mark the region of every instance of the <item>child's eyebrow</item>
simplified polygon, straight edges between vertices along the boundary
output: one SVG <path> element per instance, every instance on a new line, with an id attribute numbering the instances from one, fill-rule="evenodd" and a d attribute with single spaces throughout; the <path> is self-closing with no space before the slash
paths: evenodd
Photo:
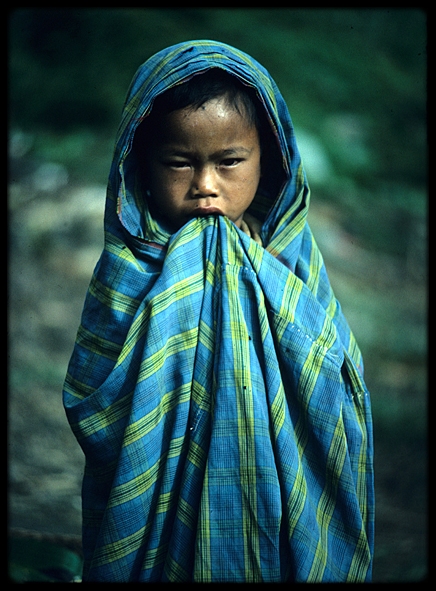
<path id="1" fill-rule="evenodd" d="M 226 156 L 230 155 L 234 155 L 235 153 L 239 154 L 242 153 L 246 154 L 250 154 L 253 150 L 251 147 L 251 149 L 241 146 L 234 146 L 236 147 L 231 147 L 219 152 L 220 153 L 217 154 Z"/>
<path id="2" fill-rule="evenodd" d="M 213 158 L 220 157 L 224 157 L 238 155 L 248 155 L 254 150 L 251 148 L 247 148 L 243 146 L 233 146 L 220 150 L 210 155 Z M 166 156 L 170 156 L 189 157 L 195 156 L 195 152 L 185 149 L 179 149 L 175 147 L 162 147 L 160 152 Z"/>

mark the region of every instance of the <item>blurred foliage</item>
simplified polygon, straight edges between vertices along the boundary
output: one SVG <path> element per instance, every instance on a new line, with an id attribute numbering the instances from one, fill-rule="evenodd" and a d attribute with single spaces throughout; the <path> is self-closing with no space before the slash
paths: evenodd
<path id="1" fill-rule="evenodd" d="M 395 235 L 408 233 L 408 216 L 424 216 L 427 167 L 426 141 L 426 16 L 423 11 L 412 9 L 229 9 L 204 8 L 160 9 L 106 9 L 36 8 L 15 10 L 11 13 L 9 25 L 9 63 L 10 123 L 13 128 L 39 130 L 39 146 L 43 154 L 55 145 L 59 159 L 72 157 L 57 141 L 58 135 L 73 134 L 73 143 L 91 145 L 102 183 L 107 179 L 102 170 L 108 167 L 97 154 L 111 155 L 107 136 L 114 136 L 129 83 L 138 66 L 156 51 L 174 43 L 195 38 L 212 38 L 232 44 L 254 56 L 271 72 L 288 103 L 295 125 L 312 135 L 328 154 L 332 175 L 316 192 L 350 211 L 355 229 L 374 247 L 404 255 L 406 242 L 395 240 Z M 374 225 L 374 216 L 365 212 L 380 211 L 380 218 L 391 221 L 381 233 Z M 94 147 L 90 134 L 97 134 L 103 145 Z"/>
<path id="2" fill-rule="evenodd" d="M 16 210 L 17 251 L 28 249 L 29 268 L 41 281 L 38 301 L 52 305 L 47 294 L 58 279 L 42 275 L 50 244 L 59 259 L 72 256 L 73 244 L 86 245 L 80 234 L 87 231 L 94 241 L 94 226 L 87 228 L 87 204 L 93 204 L 90 188 L 106 185 L 115 135 L 128 86 L 139 65 L 158 50 L 181 41 L 203 38 L 224 41 L 252 55 L 270 71 L 288 104 L 312 190 L 313 200 L 309 219 L 324 256 L 331 281 L 364 354 L 367 383 L 372 396 L 376 439 L 376 482 L 379 506 L 377 552 L 378 577 L 386 580 L 401 572 L 401 580 L 412 580 L 424 567 L 422 534 L 426 423 L 427 139 L 427 24 L 424 10 L 409 8 L 244 9 L 192 8 L 22 8 L 9 13 L 9 177 Z M 63 365 L 54 369 L 53 354 L 47 355 L 47 369 L 41 363 L 41 350 L 54 341 L 51 331 L 46 340 L 29 344 L 38 372 L 19 360 L 17 377 L 29 384 L 40 379 L 45 390 L 65 369 Z M 86 187 L 86 196 L 66 209 L 67 188 Z M 17 316 L 23 323 L 23 342 L 29 343 L 29 327 L 20 310 Z M 53 289 L 52 297 L 59 299 L 62 318 L 64 301 Z M 64 336 L 68 331 L 62 323 L 56 330 Z M 35 293 L 35 286 L 26 279 L 25 287 Z M 74 223 L 73 211 L 83 216 Z M 53 205 L 58 200 L 59 212 Z"/>
<path id="3" fill-rule="evenodd" d="M 426 277 L 427 150 L 426 127 L 426 13 L 418 9 L 288 9 L 264 9 L 170 8 L 162 9 L 28 8 L 11 11 L 9 25 L 9 112 L 15 150 L 43 162 L 54 162 L 64 167 L 71 182 L 106 182 L 115 134 L 128 85 L 138 66 L 152 54 L 168 45 L 195 38 L 217 39 L 234 45 L 254 56 L 272 73 L 290 108 L 310 182 L 317 201 L 334 206 L 343 228 L 368 252 L 391 257 L 406 271 L 402 280 L 424 282 Z M 11 164 L 11 175 L 22 174 L 24 163 L 20 159 L 17 165 Z M 399 322 L 389 314 L 389 322 L 396 326 Z M 407 342 L 394 344 L 407 350 Z M 368 270 L 362 267 L 361 276 Z"/>
<path id="4" fill-rule="evenodd" d="M 42 536 L 33 538 L 22 536 L 11 536 L 9 543 L 9 572 L 10 580 L 14 583 L 39 582 L 54 582 L 58 583 L 81 582 L 83 566 L 83 559 L 78 552 L 74 551 L 62 544 L 62 540 L 46 539 Z"/>
<path id="5" fill-rule="evenodd" d="M 381 279 L 396 265 L 397 287 L 405 282 L 423 284 L 426 280 L 427 149 L 426 130 L 426 13 L 418 9 L 289 9 L 264 9 L 170 8 L 162 9 L 30 8 L 12 11 L 9 23 L 9 105 L 12 152 L 24 153 L 34 160 L 58 164 L 70 183 L 106 183 L 115 135 L 127 89 L 135 71 L 150 55 L 169 45 L 194 38 L 216 39 L 236 46 L 257 58 L 273 75 L 290 108 L 315 201 L 333 207 L 342 228 L 361 251 L 355 251 L 358 280 L 336 278 L 338 299 L 354 303 L 364 321 L 358 337 L 379 353 L 406 358 L 425 354 L 423 295 L 402 297 L 384 293 Z M 315 234 L 328 259 L 340 264 L 339 258 L 329 258 L 329 241 L 322 243 L 326 222 L 323 218 Z M 360 281 L 367 275 L 372 286 L 382 285 L 376 300 L 369 298 Z M 10 164 L 11 177 L 22 174 L 26 162 L 18 158 Z M 409 318 L 408 338 L 397 338 L 401 318 Z M 376 318 L 379 334 L 375 337 L 369 323 Z M 387 303 L 395 297 L 395 307 Z M 370 259 L 365 266 L 362 255 Z"/>

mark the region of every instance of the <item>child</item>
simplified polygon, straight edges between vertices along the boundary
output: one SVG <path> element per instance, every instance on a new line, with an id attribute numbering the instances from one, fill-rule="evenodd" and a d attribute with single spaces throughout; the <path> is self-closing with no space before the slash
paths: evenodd
<path id="1" fill-rule="evenodd" d="M 64 402 L 68 418 L 86 457 L 83 490 L 84 581 L 263 582 L 370 581 L 372 568 L 374 499 L 372 464 L 372 428 L 369 398 L 363 379 L 360 351 L 330 287 L 323 261 L 306 221 L 310 193 L 286 105 L 269 73 L 249 56 L 227 45 L 209 40 L 179 44 L 157 53 L 138 69 L 128 92 L 109 178 L 105 216 L 105 246 L 92 278 L 64 388 Z"/>

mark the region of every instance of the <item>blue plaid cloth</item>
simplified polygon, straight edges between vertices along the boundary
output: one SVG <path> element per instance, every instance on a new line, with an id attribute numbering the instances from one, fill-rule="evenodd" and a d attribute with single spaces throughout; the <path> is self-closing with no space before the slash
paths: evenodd
<path id="1" fill-rule="evenodd" d="M 285 102 L 270 75 L 253 58 L 225 44 L 209 41 L 196 41 L 175 45 L 153 56 L 139 68 L 128 91 L 110 173 L 105 213 L 105 247 L 92 277 L 62 396 L 70 425 L 87 458 L 83 484 L 84 581 L 306 582 L 371 580 L 374 508 L 372 427 L 369 396 L 363 379 L 361 354 L 330 286 L 324 263 L 307 222 L 309 189 Z M 223 216 L 193 219 L 172 236 L 152 216 L 137 183 L 137 167 L 132 142 L 135 130 L 149 113 L 156 95 L 211 67 L 223 68 L 257 90 L 281 150 L 281 166 L 286 182 L 277 195 L 266 184 L 256 196 L 250 210 L 261 222 L 262 247 Z"/>

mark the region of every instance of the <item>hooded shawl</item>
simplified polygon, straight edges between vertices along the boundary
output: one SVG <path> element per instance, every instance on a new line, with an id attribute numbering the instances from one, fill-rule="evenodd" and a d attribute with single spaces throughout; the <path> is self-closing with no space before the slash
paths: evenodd
<path id="1" fill-rule="evenodd" d="M 286 103 L 268 72 L 251 57 L 227 45 L 207 40 L 177 44 L 154 55 L 139 68 L 128 90 L 110 172 L 104 218 L 105 244 L 90 284 L 62 396 L 68 420 L 86 458 L 82 492 L 84 581 L 196 581 L 200 582 L 369 581 L 371 576 L 374 508 L 372 430 L 369 395 L 363 379 L 361 354 L 329 283 L 324 263 L 308 224 L 309 190 Z M 283 181 L 272 195 L 267 175 L 249 210 L 260 221 L 261 246 L 223 215 L 194 218 L 172 235 L 152 216 L 138 184 L 138 166 L 132 144 L 136 128 L 150 112 L 156 95 L 212 67 L 222 68 L 255 90 L 264 108 L 278 148 Z"/>

